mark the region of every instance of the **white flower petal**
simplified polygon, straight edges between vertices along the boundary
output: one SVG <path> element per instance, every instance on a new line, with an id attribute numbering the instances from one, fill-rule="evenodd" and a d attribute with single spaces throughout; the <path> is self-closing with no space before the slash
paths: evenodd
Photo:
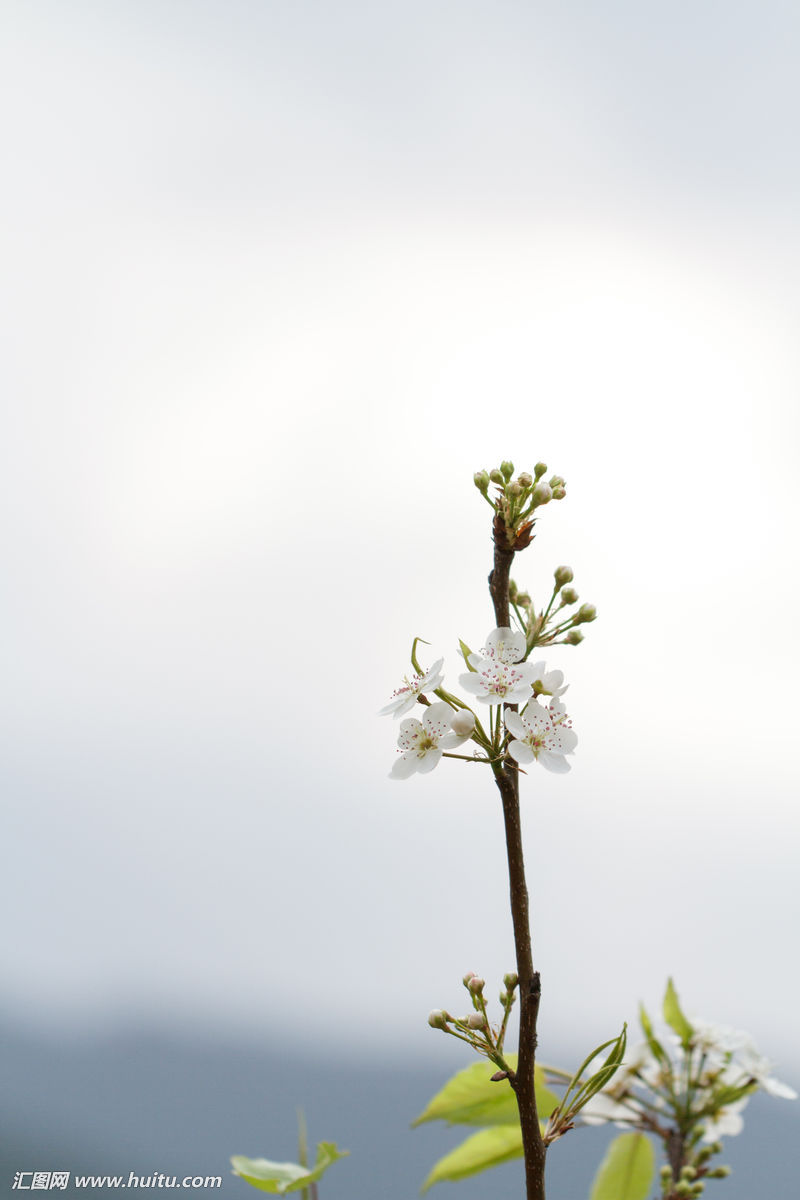
<path id="1" fill-rule="evenodd" d="M 538 736 L 548 733 L 553 726 L 547 710 L 542 708 L 537 702 L 531 700 L 521 714 L 521 719 L 527 734 L 533 733 Z"/>
<path id="2" fill-rule="evenodd" d="M 525 681 L 520 681 L 509 690 L 504 698 L 505 703 L 525 705 L 528 701 L 531 694 L 531 686 L 529 682 Z"/>
<path id="3" fill-rule="evenodd" d="M 450 729 L 454 710 L 449 704 L 440 701 L 433 704 L 428 707 L 423 718 L 423 725 L 427 733 L 436 740 Z"/>
<path id="4" fill-rule="evenodd" d="M 537 761 L 550 772 L 557 773 L 566 773 L 571 770 L 571 766 L 562 755 L 553 753 L 547 750 L 540 750 Z"/>
<path id="5" fill-rule="evenodd" d="M 406 752 L 397 758 L 390 773 L 390 778 L 397 779 L 405 779 L 410 777 L 417 769 L 417 757 L 415 753 L 411 752 Z"/>
<path id="6" fill-rule="evenodd" d="M 411 750 L 423 735 L 423 727 L 421 722 L 415 718 L 410 718 L 405 720 L 401 723 L 398 735 L 398 744 L 402 750 Z"/>
<path id="7" fill-rule="evenodd" d="M 513 740 L 509 743 L 508 752 L 518 763 L 529 763 L 535 758 L 534 753 L 530 746 L 525 742 L 520 740 Z"/>
<path id="8" fill-rule="evenodd" d="M 442 757 L 442 753 L 441 749 L 435 748 L 427 750 L 421 757 L 418 757 L 416 770 L 421 774 L 427 773 L 434 769 L 438 764 Z"/>
<path id="9" fill-rule="evenodd" d="M 510 710 L 505 712 L 504 717 L 505 724 L 507 729 L 515 738 L 524 739 L 529 731 L 526 727 L 519 713 Z"/>
<path id="10" fill-rule="evenodd" d="M 555 726 L 547 739 L 548 748 L 554 752 L 561 754 L 572 753 L 577 745 L 578 740 L 577 736 L 571 728 Z"/>
<path id="11" fill-rule="evenodd" d="M 764 1091 L 773 1096 L 788 1099 L 798 1099 L 798 1094 L 792 1087 L 773 1077 L 767 1077 L 761 1081 L 761 1086 Z"/>
<path id="12" fill-rule="evenodd" d="M 479 673 L 469 672 L 459 675 L 459 683 L 464 690 L 473 694 L 478 695 L 486 691 L 485 681 Z"/>

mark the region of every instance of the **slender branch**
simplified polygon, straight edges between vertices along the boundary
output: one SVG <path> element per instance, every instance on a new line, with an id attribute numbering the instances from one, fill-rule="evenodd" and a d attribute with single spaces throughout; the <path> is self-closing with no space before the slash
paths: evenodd
<path id="1" fill-rule="evenodd" d="M 534 1069 L 537 1044 L 537 1022 L 540 997 L 540 978 L 533 965 L 529 918 L 529 900 L 525 874 L 519 802 L 519 773 L 509 765 L 494 763 L 492 767 L 502 800 L 508 863 L 511 908 L 520 996 L 520 1029 L 517 1073 L 512 1082 L 519 1110 L 524 1153 L 527 1200 L 545 1200 L 545 1147 L 540 1130 L 534 1083 Z M 509 626 L 509 577 L 514 551 L 508 547 L 503 523 L 495 521 L 494 568 L 488 580 L 498 628 Z"/>

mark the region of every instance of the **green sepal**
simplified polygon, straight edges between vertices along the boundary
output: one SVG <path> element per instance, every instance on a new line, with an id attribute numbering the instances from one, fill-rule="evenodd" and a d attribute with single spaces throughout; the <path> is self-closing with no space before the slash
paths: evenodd
<path id="1" fill-rule="evenodd" d="M 435 1164 L 422 1186 L 423 1193 L 436 1183 L 444 1181 L 455 1181 L 464 1179 L 501 1164 L 523 1156 L 522 1132 L 519 1124 L 513 1125 L 496 1125 L 475 1133 Z"/>
<path id="2" fill-rule="evenodd" d="M 652 1144 L 643 1133 L 623 1133 L 612 1141 L 594 1179 L 589 1200 L 647 1200 L 655 1173 L 655 1157 Z"/>
<path id="3" fill-rule="evenodd" d="M 469 656 L 473 653 L 468 646 L 463 640 L 459 638 L 459 647 L 467 667 L 470 672 L 475 672 L 476 668 L 469 663 Z"/>
<path id="4" fill-rule="evenodd" d="M 421 642 L 426 645 L 431 645 L 426 640 L 416 636 L 413 641 L 410 657 L 411 662 L 414 669 L 420 676 L 424 674 L 419 664 L 416 654 L 416 648 L 418 643 Z"/>
<path id="5" fill-rule="evenodd" d="M 669 978 L 663 1002 L 663 1015 L 666 1022 L 680 1038 L 683 1048 L 688 1050 L 694 1031 L 692 1027 L 682 1011 L 672 979 Z"/>
<path id="6" fill-rule="evenodd" d="M 234 1156 L 230 1159 L 235 1174 L 241 1177 L 253 1186 L 268 1193 L 283 1195 L 292 1192 L 299 1191 L 318 1180 L 333 1163 L 348 1155 L 350 1151 L 340 1151 L 334 1143 L 322 1142 L 317 1145 L 317 1155 L 313 1169 L 294 1163 L 279 1163 L 263 1159 L 251 1159 L 244 1156 Z"/>

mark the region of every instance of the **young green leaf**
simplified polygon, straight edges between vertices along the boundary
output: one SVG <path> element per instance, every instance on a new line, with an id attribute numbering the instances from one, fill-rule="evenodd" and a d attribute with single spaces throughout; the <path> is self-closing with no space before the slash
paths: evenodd
<path id="1" fill-rule="evenodd" d="M 639 1013 L 640 1024 L 649 1047 L 654 1056 L 661 1066 L 669 1066 L 670 1061 L 663 1047 L 654 1034 L 652 1023 L 645 1009 L 643 1004 L 640 1004 Z"/>
<path id="2" fill-rule="evenodd" d="M 492 1064 L 479 1062 L 457 1072 L 430 1101 L 423 1112 L 411 1123 L 415 1127 L 428 1121 L 443 1120 L 453 1124 L 488 1126 L 517 1124 L 519 1120 L 516 1099 L 508 1081 L 491 1082 Z M 558 1103 L 558 1098 L 545 1084 L 543 1071 L 537 1065 L 534 1075 L 537 1104 L 540 1117 L 548 1117 Z M 507 1054 L 504 1059 L 513 1070 L 517 1067 L 517 1055 Z"/>
<path id="3" fill-rule="evenodd" d="M 230 1159 L 235 1174 L 240 1176 L 253 1186 L 268 1193 L 283 1195 L 289 1193 L 299 1191 L 318 1180 L 333 1163 L 349 1154 L 349 1151 L 339 1151 L 334 1143 L 321 1142 L 317 1146 L 317 1155 L 313 1170 L 295 1163 L 278 1163 L 263 1159 L 250 1159 L 244 1156 L 234 1156 Z"/>
<path id="4" fill-rule="evenodd" d="M 437 1162 L 426 1179 L 421 1189 L 424 1193 L 437 1182 L 461 1180 L 516 1158 L 522 1157 L 523 1151 L 521 1128 L 517 1125 L 501 1125 L 479 1131 L 468 1138 L 452 1151 Z"/>
<path id="5" fill-rule="evenodd" d="M 647 1200 L 655 1172 L 655 1158 L 652 1144 L 643 1133 L 624 1133 L 615 1138 L 611 1144 L 595 1176 L 589 1200 Z"/>
<path id="6" fill-rule="evenodd" d="M 694 1031 L 681 1009 L 678 998 L 672 979 L 669 978 L 663 1002 L 663 1015 L 666 1022 L 679 1037 L 684 1048 L 688 1048 Z"/>
<path id="7" fill-rule="evenodd" d="M 600 1047 L 600 1051 L 610 1044 L 612 1048 L 600 1068 L 586 1082 L 581 1082 L 581 1076 L 587 1064 L 596 1056 L 597 1052 L 581 1066 L 577 1079 L 571 1082 L 562 1100 L 562 1112 L 575 1115 L 583 1108 L 590 1098 L 608 1084 L 615 1073 L 624 1055 L 627 1039 L 627 1023 L 623 1023 L 622 1033 L 616 1038 Z M 576 1090 L 571 1096 L 573 1086 Z"/>

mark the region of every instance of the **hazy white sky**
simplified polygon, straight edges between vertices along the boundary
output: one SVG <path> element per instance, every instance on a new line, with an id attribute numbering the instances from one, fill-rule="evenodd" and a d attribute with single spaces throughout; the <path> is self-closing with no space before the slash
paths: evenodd
<path id="1" fill-rule="evenodd" d="M 710 6 L 289 3 L 161 3 L 6 4 L 0 46 L 6 182 L 2 192 L 3 612 L 7 664 L 2 719 L 7 907 L 16 915 L 4 947 L 5 1007 L 35 1020 L 201 1019 L 254 1027 L 268 1021 L 374 1039 L 390 1018 L 400 1046 L 418 1045 L 429 1007 L 456 1006 L 466 968 L 497 979 L 512 965 L 499 806 L 488 780 L 453 763 L 403 785 L 388 782 L 397 727 L 374 716 L 403 675 L 411 637 L 425 636 L 455 674 L 457 637 L 478 646 L 490 628 L 488 512 L 470 483 L 473 471 L 510 455 L 521 469 L 543 458 L 568 481 L 568 500 L 548 508 L 515 576 L 541 595 L 556 564 L 571 563 L 579 592 L 601 612 L 581 648 L 552 655 L 570 678 L 569 701 L 580 743 L 570 777 L 531 772 L 523 802 L 538 956 L 545 980 L 544 1035 L 565 1042 L 588 1021 L 597 1042 L 674 974 L 690 1011 L 753 1029 L 769 1054 L 796 1057 L 798 780 L 796 753 L 798 355 L 797 9 L 774 2 Z"/>

